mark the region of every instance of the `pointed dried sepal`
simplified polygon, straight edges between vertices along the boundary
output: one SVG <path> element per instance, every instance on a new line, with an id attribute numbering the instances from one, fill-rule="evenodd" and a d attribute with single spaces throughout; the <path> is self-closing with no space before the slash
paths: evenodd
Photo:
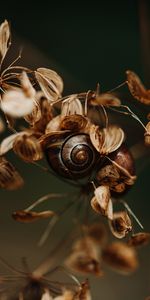
<path id="1" fill-rule="evenodd" d="M 63 81 L 61 77 L 54 71 L 50 69 L 44 68 L 38 68 L 36 72 L 35 70 L 35 76 L 46 98 L 50 101 L 54 101 L 61 97 L 61 94 L 63 90 Z"/>
<path id="2" fill-rule="evenodd" d="M 150 233 L 144 232 L 140 232 L 138 233 L 137 233 L 131 236 L 128 241 L 128 245 L 131 246 L 137 247 L 139 246 L 143 246 L 147 245 L 150 241 Z"/>
<path id="3" fill-rule="evenodd" d="M 135 249 L 131 247 L 124 243 L 118 242 L 113 242 L 113 243 L 107 246 L 104 250 L 102 256 L 104 261 L 111 267 L 118 272 L 126 275 L 131 273 L 135 271 L 137 269 L 138 265 L 137 255 Z"/>
<path id="4" fill-rule="evenodd" d="M 68 258 L 67 258 L 65 263 L 67 267 L 73 271 L 74 272 L 76 272 L 84 274 L 93 274 L 97 276 L 101 276 L 103 274 L 102 273 L 99 260 L 100 258 L 98 249 L 94 241 L 88 237 L 76 241 L 75 243 L 74 243 L 72 251 Z"/>
<path id="5" fill-rule="evenodd" d="M 145 105 L 150 105 L 150 90 L 146 90 L 145 86 L 143 84 L 137 74 L 132 71 L 128 70 L 129 71 L 126 71 L 127 78 L 127 82 L 129 90 L 133 97 L 142 103 L 147 104 Z"/>
<path id="6" fill-rule="evenodd" d="M 109 221 L 110 228 L 113 235 L 118 238 L 120 239 L 125 237 L 132 229 L 131 218 L 130 220 L 129 216 L 126 211 L 122 211 L 114 213 L 113 218 L 113 220 Z"/>
<path id="7" fill-rule="evenodd" d="M 3 188 L 9 190 L 15 190 L 21 188 L 23 186 L 24 182 L 22 178 L 18 172 L 13 165 L 9 162 L 3 157 L 0 157 L 0 188 Z"/>
<path id="8" fill-rule="evenodd" d="M 79 115 L 83 115 L 83 108 L 81 102 L 77 97 L 77 95 L 73 95 L 67 98 L 62 102 L 61 115 L 64 116 L 77 114 Z"/>
<path id="9" fill-rule="evenodd" d="M 13 151 L 22 159 L 27 162 L 31 162 L 40 160 L 43 156 L 43 153 L 42 148 L 38 140 L 33 136 L 27 133 L 24 133 L 24 134 L 17 136 L 13 144 Z"/>
<path id="10" fill-rule="evenodd" d="M 93 209 L 94 210 L 98 213 L 102 215 L 107 217 L 108 219 L 112 219 L 113 217 L 113 211 L 112 202 L 110 196 L 110 191 L 108 186 L 104 185 L 102 185 L 95 189 L 94 194 L 95 192 L 95 196 L 94 196 L 91 201 L 91 205 Z"/>
<path id="11" fill-rule="evenodd" d="M 146 126 L 146 131 L 144 135 L 145 137 L 145 144 L 148 146 L 150 146 L 150 122 L 148 122 Z"/>
<path id="12" fill-rule="evenodd" d="M 8 50 L 11 43 L 10 42 L 10 30 L 9 25 L 7 20 L 5 20 L 0 26 L 0 61 L 2 65 L 2 62 Z"/>
<path id="13" fill-rule="evenodd" d="M 102 106 L 100 105 L 107 106 L 120 106 L 121 102 L 119 98 L 118 98 L 114 95 L 110 93 L 101 93 L 103 94 L 96 95 L 96 97 L 90 99 L 89 101 L 91 105 L 96 106 Z"/>
<path id="14" fill-rule="evenodd" d="M 81 131 L 83 132 L 86 126 L 88 121 L 87 120 L 84 116 L 76 114 L 74 115 L 70 115 L 63 117 L 60 125 L 60 129 L 63 130 L 70 130 L 72 132 L 77 132 Z"/>
<path id="15" fill-rule="evenodd" d="M 31 223 L 39 220 L 48 218 L 53 216 L 56 215 L 55 212 L 48 210 L 49 211 L 36 212 L 32 211 L 20 210 L 21 211 L 17 211 L 13 212 L 12 216 L 16 221 L 26 223 Z"/>
<path id="16" fill-rule="evenodd" d="M 34 107 L 34 102 L 32 98 L 27 97 L 21 89 L 16 89 L 18 90 L 10 90 L 5 93 L 1 101 L 1 108 L 5 114 L 15 118 L 20 118 L 25 116 L 31 113 Z"/>

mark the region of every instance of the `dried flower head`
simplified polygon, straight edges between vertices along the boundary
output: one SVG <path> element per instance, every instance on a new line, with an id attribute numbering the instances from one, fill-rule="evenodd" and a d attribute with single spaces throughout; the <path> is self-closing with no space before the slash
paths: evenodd
<path id="1" fill-rule="evenodd" d="M 140 232 L 135 234 L 134 234 L 129 238 L 128 243 L 129 246 L 133 246 L 135 247 L 147 245 L 150 241 L 150 233 L 144 232 Z"/>
<path id="2" fill-rule="evenodd" d="M 125 237 L 132 229 L 132 225 L 129 216 L 126 211 L 120 211 L 113 214 L 113 220 L 109 221 L 109 223 L 111 231 L 115 237 L 120 238 L 120 239 Z"/>

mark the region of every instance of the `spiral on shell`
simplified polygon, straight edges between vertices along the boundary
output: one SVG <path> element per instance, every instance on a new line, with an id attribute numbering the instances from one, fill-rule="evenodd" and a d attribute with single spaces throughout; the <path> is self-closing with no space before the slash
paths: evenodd
<path id="1" fill-rule="evenodd" d="M 48 138 L 48 140 L 45 151 L 48 162 L 52 169 L 60 175 L 70 179 L 78 178 L 82 178 L 86 176 L 91 172 L 95 165 L 97 160 L 97 152 L 93 146 L 91 142 L 88 134 L 82 133 L 71 134 L 70 132 L 56 132 L 51 134 Z"/>

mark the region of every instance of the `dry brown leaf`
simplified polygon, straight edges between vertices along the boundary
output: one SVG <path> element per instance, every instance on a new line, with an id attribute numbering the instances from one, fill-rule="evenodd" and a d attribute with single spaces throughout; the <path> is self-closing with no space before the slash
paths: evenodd
<path id="1" fill-rule="evenodd" d="M 72 132 L 77 132 L 81 131 L 83 132 L 86 126 L 88 121 L 87 120 L 84 116 L 76 114 L 74 115 L 69 115 L 62 118 L 60 125 L 60 129 L 63 130 L 70 130 Z"/>
<path id="2" fill-rule="evenodd" d="M 39 220 L 48 218 L 53 216 L 56 215 L 54 211 L 49 211 L 51 210 L 46 211 L 38 212 L 22 210 L 18 211 L 13 212 L 12 217 L 17 221 L 25 223 L 29 223 L 34 222 Z"/>
<path id="3" fill-rule="evenodd" d="M 146 131 L 144 137 L 145 135 L 145 144 L 148 146 L 150 146 L 150 122 L 148 122 L 146 126 Z"/>
<path id="4" fill-rule="evenodd" d="M 118 272 L 124 274 L 129 274 L 133 272 L 137 269 L 138 265 L 137 255 L 135 249 L 131 247 L 124 243 L 118 242 L 113 242 L 113 243 L 107 246 L 104 250 L 102 256 L 104 261 L 111 267 Z"/>
<path id="5" fill-rule="evenodd" d="M 65 99 L 62 103 L 61 114 L 62 116 L 73 115 L 77 114 L 79 115 L 83 115 L 83 108 L 81 102 L 77 97 L 77 95 L 73 95 Z"/>
<path id="6" fill-rule="evenodd" d="M 120 211 L 113 214 L 113 220 L 109 221 L 110 228 L 113 235 L 118 238 L 120 239 L 125 237 L 132 229 L 132 224 L 130 219 L 126 211 Z"/>
<path id="7" fill-rule="evenodd" d="M 0 157 L 0 188 L 3 188 L 9 190 L 15 190 L 23 186 L 24 182 L 22 178 L 18 172 L 12 164 L 3 157 Z"/>
<path id="8" fill-rule="evenodd" d="M 35 70 L 35 76 L 46 98 L 50 101 L 54 101 L 61 97 L 61 94 L 63 90 L 63 81 L 61 77 L 54 71 L 46 68 L 38 68 L 36 72 Z"/>
<path id="9" fill-rule="evenodd" d="M 140 79 L 137 75 L 137 74 L 132 71 L 128 70 L 127 72 L 126 70 L 127 80 L 128 87 L 133 97 L 142 103 L 147 104 L 145 105 L 150 105 L 150 90 L 146 90 L 145 86 L 143 84 Z"/>
<path id="10" fill-rule="evenodd" d="M 32 98 L 27 98 L 21 89 L 19 89 L 15 91 L 13 90 L 11 90 L 5 93 L 1 101 L 1 108 L 3 111 L 3 112 L 12 117 L 17 118 L 23 117 L 31 113 L 34 107 L 34 103 Z"/>
<path id="11" fill-rule="evenodd" d="M 94 194 L 95 192 L 95 196 L 92 198 L 91 203 L 92 208 L 98 213 L 102 214 L 104 216 L 108 217 L 108 219 L 112 219 L 113 217 L 113 211 L 112 202 L 110 196 L 110 191 L 108 186 L 102 185 L 104 186 L 99 186 L 99 187 L 95 189 Z"/>
<path id="12" fill-rule="evenodd" d="M 91 98 L 89 102 L 94 106 L 101 106 L 99 105 L 108 106 L 120 106 L 121 102 L 119 98 L 118 98 L 114 95 L 110 93 L 103 93 L 98 95 L 94 98 Z"/>
<path id="13" fill-rule="evenodd" d="M 7 20 L 6 20 L 1 24 L 0 29 L 0 60 L 2 65 L 2 62 L 8 50 L 11 43 L 10 40 L 10 30 L 9 25 Z"/>
<path id="14" fill-rule="evenodd" d="M 128 243 L 129 246 L 133 246 L 135 247 L 147 245 L 150 241 L 150 233 L 144 232 L 140 232 L 135 234 L 134 234 L 129 238 Z"/>
<path id="15" fill-rule="evenodd" d="M 20 135 L 19 135 L 16 137 L 14 142 L 13 143 L 13 151 L 22 159 L 27 162 L 31 162 L 40 160 L 43 156 L 43 153 L 42 148 L 38 139 L 31 135 L 28 132 Z"/>
<path id="16" fill-rule="evenodd" d="M 45 132 L 46 134 L 56 131 L 60 131 L 60 126 L 62 118 L 62 117 L 63 116 L 59 115 L 55 117 L 51 120 L 50 121 L 47 125 L 46 128 Z"/>

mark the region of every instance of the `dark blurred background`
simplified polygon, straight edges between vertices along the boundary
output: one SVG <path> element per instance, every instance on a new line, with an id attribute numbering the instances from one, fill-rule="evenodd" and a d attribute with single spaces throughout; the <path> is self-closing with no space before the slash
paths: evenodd
<path id="1" fill-rule="evenodd" d="M 12 58 L 16 57 L 20 48 L 23 47 L 21 63 L 32 68 L 41 67 L 48 67 L 58 72 L 64 80 L 65 88 L 64 94 L 94 89 L 99 81 L 102 91 L 110 90 L 125 80 L 125 70 L 130 69 L 138 73 L 149 89 L 150 85 L 150 2 L 145 0 L 133 1 L 129 0 L 123 1 L 81 1 L 55 2 L 50 0 L 37 2 L 29 1 L 2 1 L 0 8 L 0 22 L 6 19 L 10 20 L 12 31 Z M 16 223 L 11 218 L 12 211 L 24 208 L 39 197 L 50 192 L 57 192 L 59 187 L 60 192 L 73 191 L 70 186 L 43 172 L 35 166 L 31 166 L 22 162 L 12 154 L 8 157 L 15 163 L 25 178 L 26 184 L 22 190 L 14 192 L 0 191 L 0 237 L 1 243 L 0 252 L 3 257 L 17 266 L 20 265 L 21 257 L 26 256 L 31 266 L 37 265 L 49 251 L 50 239 L 41 250 L 35 246 L 48 221 L 43 221 L 37 224 L 25 225 Z M 140 250 L 141 267 L 136 273 L 128 277 L 124 277 L 107 270 L 104 279 L 91 279 L 93 296 L 93 300 L 122 300 L 133 299 L 140 300 L 150 294 L 150 247 Z M 139 175 L 137 182 L 126 198 L 144 226 L 146 231 L 150 231 L 149 170 L 149 156 L 146 154 L 136 162 Z M 122 118 L 129 138 L 129 144 L 133 145 L 143 139 L 143 131 L 137 123 L 129 118 L 125 122 L 123 117 L 118 116 L 120 123 Z M 129 96 L 128 89 L 124 88 L 118 91 L 123 97 L 123 101 L 127 104 L 131 103 L 132 107 L 143 120 L 148 110 Z M 48 208 L 50 203 L 41 206 Z"/>

